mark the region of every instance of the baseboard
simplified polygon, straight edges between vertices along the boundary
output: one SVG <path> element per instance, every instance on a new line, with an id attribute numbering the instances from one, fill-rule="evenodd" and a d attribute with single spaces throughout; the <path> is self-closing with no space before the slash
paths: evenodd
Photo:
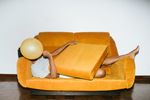
<path id="1" fill-rule="evenodd" d="M 150 83 L 150 76 L 136 76 L 135 78 L 135 82 L 138 83 Z"/>
<path id="2" fill-rule="evenodd" d="M 16 77 L 18 75 L 16 74 L 0 74 L 0 77 Z"/>
<path id="3" fill-rule="evenodd" d="M 138 75 L 136 76 L 135 77 L 135 82 L 138 83 L 150 83 L 150 75 L 148 76 L 146 76 L 142 75 L 144 76 L 140 75 L 141 76 Z M 0 74 L 0 80 L 11 80 L 9 81 L 17 79 L 17 75 L 15 74 Z"/>
<path id="4" fill-rule="evenodd" d="M 0 81 L 17 81 L 17 75 L 15 74 L 0 74 Z"/>

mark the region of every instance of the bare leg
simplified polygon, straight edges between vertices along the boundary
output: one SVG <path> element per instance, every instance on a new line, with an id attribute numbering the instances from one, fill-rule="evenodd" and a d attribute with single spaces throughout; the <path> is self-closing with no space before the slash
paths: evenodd
<path id="1" fill-rule="evenodd" d="M 139 51 L 139 47 L 138 45 L 135 49 L 128 53 L 127 54 L 118 56 L 106 58 L 104 61 L 102 65 L 109 65 L 119 60 L 120 59 L 124 58 L 124 57 L 128 56 L 133 59 L 134 59 L 136 55 Z"/>
<path id="2" fill-rule="evenodd" d="M 120 59 L 124 58 L 124 57 L 128 56 L 133 59 L 134 59 L 136 55 L 139 51 L 139 46 L 136 47 L 136 48 L 127 54 L 119 56 L 111 57 L 105 59 L 102 65 L 109 65 L 113 63 L 114 63 Z M 100 68 L 99 68 L 95 75 L 95 77 L 96 77 L 100 78 L 105 77 L 106 73 L 106 71 Z"/>
<path id="3" fill-rule="evenodd" d="M 43 54 L 43 56 L 48 58 L 49 60 L 50 69 L 50 73 L 45 77 L 48 78 L 53 78 L 53 79 L 58 77 L 58 76 L 55 64 L 53 60 L 53 58 L 51 54 L 47 51 L 44 51 Z"/>

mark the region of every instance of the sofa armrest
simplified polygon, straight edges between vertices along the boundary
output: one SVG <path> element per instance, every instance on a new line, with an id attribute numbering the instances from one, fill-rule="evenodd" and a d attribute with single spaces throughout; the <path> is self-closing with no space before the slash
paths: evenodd
<path id="1" fill-rule="evenodd" d="M 125 78 L 127 82 L 127 88 L 131 88 L 133 86 L 135 79 L 135 63 L 134 59 L 132 59 L 129 57 L 124 58 L 126 59 L 125 62 L 124 71 L 125 69 Z"/>
<path id="2" fill-rule="evenodd" d="M 24 87 L 26 87 L 26 80 L 31 78 L 32 77 L 31 70 L 31 66 L 32 62 L 29 60 L 23 57 L 20 57 L 17 62 L 17 77 L 20 84 Z"/>
<path id="3" fill-rule="evenodd" d="M 131 88 L 134 83 L 135 77 L 135 64 L 134 60 L 129 57 L 123 57 L 125 58 L 121 59 L 115 63 L 114 64 L 113 63 L 111 67 L 112 75 L 114 75 L 118 77 L 120 78 L 118 79 L 123 79 L 127 81 L 127 88 Z"/>

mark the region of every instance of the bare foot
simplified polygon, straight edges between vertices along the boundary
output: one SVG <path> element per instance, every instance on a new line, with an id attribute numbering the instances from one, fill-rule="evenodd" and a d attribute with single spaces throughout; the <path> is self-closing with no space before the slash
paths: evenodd
<path id="1" fill-rule="evenodd" d="M 70 45 L 75 45 L 79 42 L 75 41 L 71 41 L 67 43 Z"/>
<path id="2" fill-rule="evenodd" d="M 133 60 L 138 53 L 139 51 L 139 46 L 138 45 L 135 49 L 128 53 L 128 56 L 132 58 Z"/>

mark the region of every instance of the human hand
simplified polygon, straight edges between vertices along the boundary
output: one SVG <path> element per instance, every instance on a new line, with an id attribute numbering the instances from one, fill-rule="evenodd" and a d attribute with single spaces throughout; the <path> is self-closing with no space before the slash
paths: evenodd
<path id="1" fill-rule="evenodd" d="M 75 45 L 79 42 L 75 41 L 71 41 L 67 43 L 69 44 L 67 45 Z"/>

